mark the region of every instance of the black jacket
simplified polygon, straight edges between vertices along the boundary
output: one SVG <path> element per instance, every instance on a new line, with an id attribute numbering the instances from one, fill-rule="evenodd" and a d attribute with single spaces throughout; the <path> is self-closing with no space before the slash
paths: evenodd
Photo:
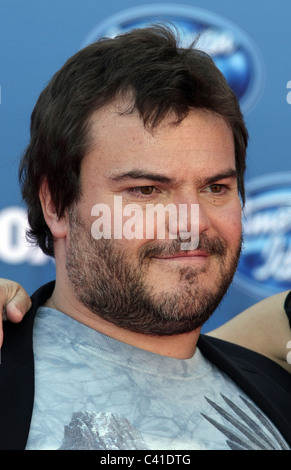
<path id="1" fill-rule="evenodd" d="M 0 371 L 0 450 L 16 450 L 25 449 L 29 431 L 34 399 L 34 367 L 32 337 L 34 319 L 38 307 L 43 304 L 50 296 L 54 287 L 54 281 L 40 288 L 32 297 L 32 307 L 21 323 L 15 324 L 5 321 L 4 341 L 2 352 Z M 251 351 L 228 342 L 201 335 L 198 342 L 198 346 L 204 356 L 229 376 L 258 406 L 265 413 L 278 429 L 291 447 L 291 375 L 271 360 Z M 290 308 L 291 296 L 289 295 L 285 305 L 286 311 Z"/>

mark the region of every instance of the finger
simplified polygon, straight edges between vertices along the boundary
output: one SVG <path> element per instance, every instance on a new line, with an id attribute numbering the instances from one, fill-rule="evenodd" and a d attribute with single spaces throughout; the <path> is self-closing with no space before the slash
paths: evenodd
<path id="1" fill-rule="evenodd" d="M 21 320 L 30 307 L 31 303 L 30 299 L 27 293 L 20 284 L 16 282 L 1 278 L 0 279 L 0 316 L 4 309 L 3 319 L 7 319 L 11 321 L 16 322 L 21 321 Z"/>
<path id="2" fill-rule="evenodd" d="M 17 322 L 21 321 L 23 317 L 30 307 L 31 303 L 30 299 L 28 295 L 24 289 L 16 282 L 0 278 L 0 348 L 3 342 L 3 338 L 2 319 L 5 320 L 7 319 L 13 322 Z"/>
<path id="3" fill-rule="evenodd" d="M 31 301 L 27 293 L 21 287 L 16 293 L 12 300 L 8 302 L 4 310 L 4 314 L 7 320 L 16 323 L 20 322 L 23 318 L 26 312 L 30 309 L 31 305 Z"/>

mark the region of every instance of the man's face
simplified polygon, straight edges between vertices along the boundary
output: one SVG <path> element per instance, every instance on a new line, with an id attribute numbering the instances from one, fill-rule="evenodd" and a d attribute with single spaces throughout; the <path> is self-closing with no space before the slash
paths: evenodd
<path id="1" fill-rule="evenodd" d="M 146 130 L 138 115 L 119 115 L 117 107 L 112 105 L 93 116 L 91 134 L 96 144 L 84 159 L 81 174 L 82 195 L 70 214 L 70 229 L 67 252 L 67 270 L 75 295 L 89 310 L 121 327 L 144 333 L 160 335 L 181 333 L 199 328 L 213 312 L 228 288 L 236 269 L 241 246 L 241 204 L 238 196 L 233 136 L 230 128 L 219 116 L 199 110 L 191 112 L 179 125 L 173 125 L 171 119 L 166 120 L 152 132 Z M 199 204 L 199 245 L 197 249 L 187 250 L 182 249 L 179 240 L 170 238 L 169 220 L 165 219 L 165 240 L 157 238 L 158 228 L 154 221 L 154 237 L 149 239 L 146 235 L 146 210 L 149 204 L 166 206 L 171 204 L 178 208 L 181 204 L 188 209 L 187 228 L 183 222 L 181 229 L 190 231 L 190 204 Z M 104 204 L 111 214 L 113 225 L 117 196 L 123 207 L 133 204 L 143 216 L 143 237 L 130 239 L 123 234 L 122 238 L 114 239 L 114 226 L 111 231 L 111 239 L 94 239 L 91 234 L 92 225 L 96 218 L 90 214 L 95 204 Z M 120 225 L 125 226 L 128 216 L 123 211 Z"/>

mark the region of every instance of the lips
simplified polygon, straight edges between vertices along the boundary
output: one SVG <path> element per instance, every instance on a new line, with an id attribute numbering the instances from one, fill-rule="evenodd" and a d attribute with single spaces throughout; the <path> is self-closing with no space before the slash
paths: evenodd
<path id="1" fill-rule="evenodd" d="M 224 242 L 217 238 L 210 240 L 206 234 L 200 234 L 199 245 L 195 250 L 181 250 L 181 243 L 173 239 L 171 243 L 157 243 L 157 241 L 150 242 L 142 246 L 139 257 L 141 264 L 144 260 L 148 260 L 152 258 L 163 260 L 187 260 L 194 259 L 204 261 L 210 256 L 223 257 L 226 255 L 226 246 Z"/>
<path id="2" fill-rule="evenodd" d="M 159 259 L 165 260 L 170 259 L 191 258 L 207 258 L 209 255 L 209 253 L 205 251 L 199 250 L 194 250 L 190 251 L 181 251 L 175 254 L 164 255 L 160 255 L 154 256 L 154 258 Z"/>

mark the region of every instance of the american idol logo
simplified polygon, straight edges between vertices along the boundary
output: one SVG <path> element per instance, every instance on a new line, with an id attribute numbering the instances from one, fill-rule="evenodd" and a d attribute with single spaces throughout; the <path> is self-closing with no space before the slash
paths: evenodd
<path id="1" fill-rule="evenodd" d="M 291 288 L 291 172 L 289 173 L 280 173 L 258 178 L 249 184 L 247 190 L 247 201 L 244 216 L 244 247 L 235 280 L 236 285 L 247 293 L 263 297 Z"/>
<path id="2" fill-rule="evenodd" d="M 263 65 L 261 56 L 255 44 L 246 33 L 237 26 L 225 19 L 211 12 L 193 7 L 169 4 L 153 4 L 121 11 L 98 24 L 88 35 L 82 45 L 84 47 L 101 37 L 113 37 L 134 28 L 143 27 L 156 22 L 170 21 L 179 31 L 182 44 L 189 46 L 199 34 L 199 39 L 196 46 L 209 54 L 213 59 L 238 97 L 244 113 L 248 112 L 257 101 L 262 91 L 264 80 Z"/>

